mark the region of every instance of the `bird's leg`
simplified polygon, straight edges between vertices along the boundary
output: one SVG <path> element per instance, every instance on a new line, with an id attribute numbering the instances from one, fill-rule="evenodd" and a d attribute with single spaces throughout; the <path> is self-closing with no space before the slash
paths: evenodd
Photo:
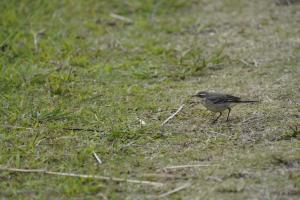
<path id="1" fill-rule="evenodd" d="M 227 117 L 227 121 L 226 119 L 227 123 L 229 121 L 229 117 L 231 110 L 231 108 L 228 108 L 228 112 L 229 110 Z"/>
<path id="2" fill-rule="evenodd" d="M 213 123 L 214 123 L 221 117 L 222 113 L 221 111 L 219 115 L 214 121 L 213 119 Z"/>

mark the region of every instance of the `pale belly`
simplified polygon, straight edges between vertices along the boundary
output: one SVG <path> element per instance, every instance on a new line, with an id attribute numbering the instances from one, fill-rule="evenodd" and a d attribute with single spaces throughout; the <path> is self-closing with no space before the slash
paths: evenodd
<path id="1" fill-rule="evenodd" d="M 233 105 L 229 103 L 215 104 L 214 104 L 209 101 L 203 101 L 202 104 L 209 110 L 213 112 L 221 112 L 233 106 Z"/>

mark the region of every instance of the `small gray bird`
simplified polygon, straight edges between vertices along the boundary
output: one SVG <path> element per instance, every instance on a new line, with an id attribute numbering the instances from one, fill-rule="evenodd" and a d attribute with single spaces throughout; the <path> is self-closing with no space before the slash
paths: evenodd
<path id="1" fill-rule="evenodd" d="M 231 108 L 235 105 L 239 103 L 254 103 L 259 101 L 245 100 L 241 100 L 241 98 L 239 97 L 234 96 L 226 94 L 217 93 L 213 93 L 204 91 L 201 91 L 196 94 L 191 96 L 195 97 L 199 97 L 203 99 L 201 103 L 209 110 L 213 112 L 217 112 L 221 113 L 219 115 L 213 122 L 216 122 L 221 116 L 223 111 L 227 109 L 228 109 L 227 121 L 229 120 L 229 116 L 231 111 Z"/>

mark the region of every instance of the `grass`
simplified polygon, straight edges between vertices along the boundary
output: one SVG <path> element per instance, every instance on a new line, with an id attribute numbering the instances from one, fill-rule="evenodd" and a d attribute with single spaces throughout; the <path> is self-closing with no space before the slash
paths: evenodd
<path id="1" fill-rule="evenodd" d="M 144 180 L 163 183 L 162 188 L 139 184 L 31 173 L 13 172 L 5 170 L 0 170 L 0 198 L 7 199 L 151 199 L 163 196 L 170 199 L 298 199 L 300 194 L 300 163 L 299 120 L 300 50 L 299 5 L 296 0 L 289 3 L 270 0 L 264 1 L 210 1 L 156 0 L 138 1 L 30 1 L 1 1 L 0 30 L 0 162 L 1 168 L 44 169 L 50 171 Z M 233 109 L 230 122 L 226 123 L 224 117 L 217 124 L 211 124 L 212 115 L 201 106 L 189 104 L 189 96 L 200 90 L 207 90 L 225 92 L 251 99 L 260 99 L 260 104 L 239 106 Z M 180 107 L 184 101 L 187 107 L 163 127 L 159 125 Z M 166 166 L 184 165 L 202 164 L 207 166 L 164 170 Z M 94 151 L 104 162 L 100 165 L 94 157 Z M 184 188 L 172 194 L 167 192 L 180 187 Z M 147 124 L 141 125 L 139 119 Z"/>

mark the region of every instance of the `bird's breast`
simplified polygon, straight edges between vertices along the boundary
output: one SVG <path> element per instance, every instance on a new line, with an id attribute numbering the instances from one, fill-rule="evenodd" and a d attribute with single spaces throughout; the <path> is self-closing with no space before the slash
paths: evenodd
<path id="1" fill-rule="evenodd" d="M 213 112 L 221 112 L 229 108 L 230 107 L 230 103 L 220 103 L 216 104 L 211 101 L 207 100 L 204 100 L 202 103 L 207 109 Z"/>

